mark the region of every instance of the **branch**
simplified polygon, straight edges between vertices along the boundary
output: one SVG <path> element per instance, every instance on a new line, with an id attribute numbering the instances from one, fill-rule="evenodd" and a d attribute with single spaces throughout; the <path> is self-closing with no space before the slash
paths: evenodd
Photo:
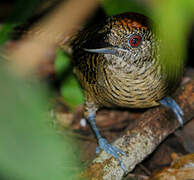
<path id="1" fill-rule="evenodd" d="M 140 118 L 130 123 L 127 129 L 122 136 L 112 143 L 123 150 L 129 156 L 125 157 L 123 156 L 121 157 L 126 167 L 128 172 L 132 171 L 136 165 L 146 158 L 149 154 L 153 152 L 156 148 L 169 134 L 173 133 L 176 129 L 180 127 L 177 119 L 172 111 L 162 106 L 150 109 L 143 114 Z M 83 175 L 91 177 L 95 179 L 113 179 L 118 180 L 122 179 L 124 173 L 119 164 L 117 160 L 109 155 L 103 151 L 94 159 L 92 163 Z M 174 95 L 176 101 L 180 106 L 185 114 L 183 118 L 184 122 L 185 123 L 190 120 L 194 117 L 194 80 L 191 81 L 184 85 L 179 88 Z"/>
<path id="2" fill-rule="evenodd" d="M 78 30 L 79 30 L 80 25 L 84 23 L 91 15 L 97 8 L 99 4 L 99 0 L 71 0 L 63 2 L 57 7 L 51 13 L 45 17 L 39 22 L 34 25 L 30 30 L 30 33 L 19 41 L 17 46 L 13 49 L 5 49 L 7 53 L 8 58 L 13 60 L 14 68 L 19 68 L 19 72 L 22 70 L 28 73 L 35 70 L 41 65 L 43 60 L 48 60 L 51 55 L 55 53 L 57 45 L 58 47 L 61 42 L 64 42 Z"/>

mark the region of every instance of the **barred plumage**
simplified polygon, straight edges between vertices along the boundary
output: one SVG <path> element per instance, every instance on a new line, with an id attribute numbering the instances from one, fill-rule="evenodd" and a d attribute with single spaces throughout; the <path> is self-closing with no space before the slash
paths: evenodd
<path id="1" fill-rule="evenodd" d="M 78 78 L 85 92 L 85 115 L 90 123 L 98 139 L 99 147 L 115 157 L 119 160 L 121 166 L 125 171 L 125 167 L 117 153 L 125 154 L 124 152 L 109 144 L 107 142 L 100 134 L 95 122 L 95 115 L 97 110 L 101 107 L 111 107 L 146 108 L 156 106 L 160 104 L 172 109 L 181 124 L 183 123 L 182 118 L 183 112 L 173 99 L 167 96 L 176 86 L 180 81 L 182 72 L 178 73 L 182 69 L 177 69 L 171 72 L 166 71 L 160 56 L 159 50 L 161 45 L 159 41 L 151 28 L 151 21 L 145 16 L 135 13 L 126 13 L 114 16 L 105 19 L 101 24 L 82 30 L 72 42 L 72 56 L 74 67 L 74 71 Z"/>
<path id="2" fill-rule="evenodd" d="M 162 71 L 160 63 L 160 59 L 158 50 L 160 45 L 156 37 L 151 28 L 151 21 L 145 16 L 135 13 L 125 13 L 108 18 L 101 24 L 91 28 L 82 30 L 72 43 L 73 51 L 73 63 L 75 68 L 75 72 L 86 94 L 86 106 L 88 101 L 92 101 L 94 105 L 97 108 L 104 106 L 112 107 L 117 106 L 133 108 L 145 108 L 159 105 L 158 101 L 168 94 L 168 81 Z M 108 54 L 88 52 L 83 49 L 89 49 L 110 48 L 113 47 L 119 48 L 117 54 Z M 129 46 L 128 41 L 131 34 L 136 34 L 142 37 L 142 41 L 140 45 L 134 48 Z"/>

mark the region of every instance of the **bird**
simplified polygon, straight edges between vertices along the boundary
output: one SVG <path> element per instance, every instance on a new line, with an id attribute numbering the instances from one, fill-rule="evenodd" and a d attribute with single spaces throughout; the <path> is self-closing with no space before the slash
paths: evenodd
<path id="1" fill-rule="evenodd" d="M 107 141 L 101 134 L 96 124 L 96 114 L 99 109 L 103 107 L 118 108 L 118 107 L 131 108 L 148 108 L 162 105 L 171 109 L 177 117 L 180 124 L 183 124 L 182 116 L 185 115 L 179 105 L 169 96 L 177 87 L 181 80 L 183 73 L 183 67 L 177 70 L 169 72 L 165 70 L 165 66 L 160 54 L 160 49 L 162 45 L 162 41 L 158 38 L 153 26 L 152 20 L 142 14 L 134 12 L 126 12 L 124 13 L 104 18 L 101 22 L 90 27 L 82 28 L 72 40 L 70 44 L 72 51 L 72 63 L 74 68 L 74 72 L 78 79 L 83 89 L 85 96 L 84 111 L 84 115 L 91 126 L 98 140 L 98 147 L 95 149 L 97 154 L 101 149 L 113 156 L 119 161 L 121 168 L 125 171 L 126 169 L 119 155 L 120 154 L 126 157 L 126 153 L 117 147 L 110 144 Z"/>

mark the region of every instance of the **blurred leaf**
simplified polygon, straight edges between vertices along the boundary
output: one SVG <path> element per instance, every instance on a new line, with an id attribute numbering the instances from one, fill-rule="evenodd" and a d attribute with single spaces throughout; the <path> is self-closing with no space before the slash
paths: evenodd
<path id="1" fill-rule="evenodd" d="M 137 12 L 145 14 L 149 14 L 149 12 L 148 7 L 146 7 L 144 6 L 146 5 L 141 3 L 141 4 L 136 1 L 130 0 L 103 0 L 102 3 L 102 5 L 108 15 L 112 15 L 119 14 L 125 12 Z"/>
<path id="2" fill-rule="evenodd" d="M 41 2 L 41 0 L 27 0 L 29 1 L 23 0 L 18 0 L 15 2 L 15 6 L 12 13 L 11 13 L 6 22 L 2 24 L 2 26 L 0 30 L 0 45 L 1 45 L 10 39 L 11 31 L 12 33 L 13 28 L 25 22 L 28 18 L 32 16 L 32 15 L 35 11 L 35 10 Z"/>
<path id="3" fill-rule="evenodd" d="M 70 107 L 70 108 L 74 108 L 78 105 L 83 104 L 84 100 L 82 91 L 80 86 L 77 80 L 73 74 L 71 74 L 67 77 L 66 77 L 65 81 L 63 83 L 61 90 L 62 95 L 65 101 Z"/>
<path id="4" fill-rule="evenodd" d="M 60 75 L 64 74 L 62 73 L 68 70 L 69 67 L 70 69 L 70 61 L 68 56 L 60 49 L 59 50 L 58 48 L 56 57 L 55 62 L 55 69 L 58 76 L 60 77 Z"/>
<path id="5" fill-rule="evenodd" d="M 180 77 L 180 73 L 182 73 L 185 62 L 184 62 L 186 58 L 186 51 L 187 45 L 186 45 L 189 32 L 193 19 L 194 6 L 192 4 L 194 4 L 194 1 L 191 3 L 190 0 L 178 0 L 180 1 L 172 0 L 163 0 L 165 1 L 160 1 L 158 2 L 154 1 L 155 8 L 154 9 L 155 14 L 154 15 L 154 19 L 157 24 L 157 28 L 158 34 L 161 40 L 162 40 L 161 57 L 161 62 L 164 70 L 168 77 L 167 77 L 169 81 L 172 81 L 172 83 L 175 83 L 174 80 L 176 77 Z"/>
<path id="6" fill-rule="evenodd" d="M 8 19 L 9 22 L 20 23 L 25 21 L 26 20 L 33 15 L 35 11 L 42 1 L 43 0 L 27 0 L 29 1 L 23 0 L 18 0 L 15 2 L 15 6 L 13 11 Z"/>
<path id="7" fill-rule="evenodd" d="M 7 69 L 2 68 L 2 63 L 0 69 L 0 84 L 1 82 L 0 91 L 0 114 L 1 118 L 0 135 L 0 170 L 1 174 L 5 179 L 16 180 L 46 180 L 79 179 L 76 174 L 80 171 L 79 164 L 79 160 L 77 156 L 78 152 L 75 148 L 73 140 L 69 137 L 65 136 L 65 138 L 57 133 L 51 126 L 50 121 L 46 115 L 46 109 L 48 102 L 48 90 L 39 83 L 30 84 L 9 74 Z"/>
<path id="8" fill-rule="evenodd" d="M 3 24 L 0 30 L 0 45 L 4 44 L 4 43 L 10 39 L 10 35 L 12 31 L 15 26 L 15 24 L 11 24 L 7 23 L 8 24 Z"/>
<path id="9" fill-rule="evenodd" d="M 71 65 L 70 64 L 70 60 L 68 56 L 60 49 L 57 52 L 57 56 L 55 61 L 55 65 L 56 73 L 60 81 L 61 79 L 63 82 L 61 86 L 61 92 L 62 96 L 69 107 L 72 109 L 81 104 L 83 104 L 83 95 L 81 87 L 76 78 L 73 74 Z"/>

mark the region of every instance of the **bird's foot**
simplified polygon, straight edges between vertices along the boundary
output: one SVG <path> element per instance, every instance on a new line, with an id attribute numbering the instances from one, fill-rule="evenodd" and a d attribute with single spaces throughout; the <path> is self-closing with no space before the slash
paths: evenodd
<path id="1" fill-rule="evenodd" d="M 99 144 L 99 145 L 96 149 L 96 153 L 99 153 L 101 148 L 102 150 L 106 151 L 109 154 L 116 158 L 119 161 L 120 165 L 124 172 L 126 172 L 126 169 L 121 159 L 118 154 L 119 152 L 122 155 L 126 156 L 126 153 L 125 153 L 121 150 L 117 148 L 117 147 L 110 144 L 108 144 L 107 140 L 103 138 L 99 138 L 98 142 Z"/>
<path id="2" fill-rule="evenodd" d="M 98 138 L 98 142 L 99 146 L 96 149 L 96 153 L 99 153 L 101 148 L 103 150 L 114 157 L 119 161 L 120 165 L 124 172 L 126 172 L 126 169 L 123 163 L 118 154 L 119 153 L 126 156 L 126 154 L 121 150 L 117 148 L 117 147 L 110 144 L 108 144 L 107 140 L 101 137 L 100 133 L 96 125 L 96 120 L 95 122 L 96 117 L 95 112 L 90 112 L 89 116 L 87 117 L 89 118 L 87 118 L 90 123 L 91 126 L 95 133 L 97 138 Z"/>
<path id="3" fill-rule="evenodd" d="M 184 113 L 177 103 L 170 97 L 168 96 L 163 99 L 161 101 L 160 99 L 160 103 L 165 106 L 171 109 L 175 114 L 178 119 L 179 122 L 182 127 L 183 125 L 183 121 L 182 117 L 184 114 Z"/>

